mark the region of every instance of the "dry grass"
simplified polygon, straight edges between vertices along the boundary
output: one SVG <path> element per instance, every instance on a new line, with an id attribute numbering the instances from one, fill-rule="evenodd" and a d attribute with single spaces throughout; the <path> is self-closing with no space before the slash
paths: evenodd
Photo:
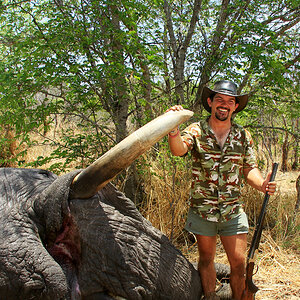
<path id="1" fill-rule="evenodd" d="M 265 220 L 265 227 L 268 228 L 273 239 L 280 245 L 292 248 L 296 251 L 299 251 L 300 247 L 300 239 L 299 235 L 300 221 L 299 215 L 296 215 L 294 209 L 297 199 L 296 184 L 296 180 L 300 173 L 294 172 L 283 173 L 279 171 L 276 179 L 277 183 L 277 191 L 274 196 L 270 197 Z M 263 194 L 246 185 L 243 190 L 243 199 L 245 203 L 246 212 L 249 219 L 250 225 L 254 226 L 258 217 L 264 196 Z"/>
<path id="2" fill-rule="evenodd" d="M 260 246 L 260 250 L 256 260 L 257 272 L 254 274 L 253 279 L 259 290 L 256 294 L 256 300 L 263 300 L 288 299 L 293 300 L 300 299 L 300 260 L 299 255 L 295 251 L 287 249 L 282 249 L 272 238 L 270 232 L 265 232 L 263 235 Z M 196 245 L 195 243 L 187 247 L 183 247 L 183 252 L 191 262 L 196 262 L 198 258 L 198 254 Z M 219 263 L 228 264 L 226 255 L 219 239 L 218 238 L 217 252 L 215 261 Z"/>
<path id="3" fill-rule="evenodd" d="M 261 299 L 265 300 L 270 299 L 300 299 L 300 260 L 297 252 L 286 249 L 282 249 L 277 242 L 272 239 L 271 234 L 268 232 L 264 234 L 263 241 L 260 248 L 260 252 L 257 259 L 258 271 L 254 278 L 256 284 L 259 288 L 256 299 L 260 300 Z"/>
<path id="4" fill-rule="evenodd" d="M 140 208 L 143 215 L 157 228 L 167 235 L 175 244 L 178 242 L 184 242 L 185 238 L 182 229 L 182 225 L 185 219 L 188 207 L 187 204 L 187 197 L 189 190 L 189 186 L 186 181 L 186 176 L 185 172 L 179 169 L 176 163 L 171 164 L 162 158 L 159 163 L 152 163 L 148 170 L 144 174 L 143 178 L 144 182 L 145 193 L 147 196 L 146 200 Z"/>
<path id="5" fill-rule="evenodd" d="M 259 288 L 256 299 L 300 299 L 300 294 L 300 250 L 300 240 L 299 236 L 300 218 L 293 213 L 296 201 L 296 190 L 295 183 L 299 172 L 278 173 L 277 178 L 278 186 L 276 194 L 270 198 L 266 220 L 257 260 L 258 271 L 253 277 L 256 284 Z M 145 190 L 148 199 L 141 208 L 142 213 L 156 227 L 166 234 L 190 261 L 196 262 L 198 258 L 197 246 L 191 234 L 186 233 L 183 228 L 188 207 L 187 203 L 189 190 L 190 178 L 189 172 L 185 166 L 185 161 L 176 161 L 162 156 L 154 161 L 151 157 L 146 158 L 151 162 L 148 172 L 144 172 Z M 243 197 L 246 204 L 246 211 L 249 216 L 251 232 L 253 232 L 260 210 L 264 195 L 246 185 L 243 190 Z M 227 259 L 219 239 L 215 261 L 227 264 Z M 249 234 L 249 245 L 253 236 Z"/>
<path id="6" fill-rule="evenodd" d="M 293 210 L 296 200 L 295 182 L 299 172 L 277 173 L 278 190 L 276 194 L 270 198 L 266 227 L 264 231 L 257 260 L 258 270 L 253 279 L 259 288 L 256 298 L 257 300 L 280 299 L 300 299 L 300 267 L 299 256 L 300 244 L 299 229 L 300 225 L 299 216 L 294 216 Z M 142 180 L 147 197 L 140 209 L 142 213 L 153 225 L 167 235 L 189 260 L 193 262 L 198 260 L 197 248 L 192 236 L 183 230 L 186 215 L 188 208 L 188 198 L 190 182 L 190 174 L 186 165 L 189 160 L 170 158 L 163 152 L 154 159 L 149 153 L 144 156 L 150 167 L 144 168 Z M 264 196 L 245 185 L 243 196 L 246 203 L 246 208 L 253 231 L 254 225 L 260 210 L 260 206 Z M 38 146 L 29 151 L 30 160 L 42 154 L 46 155 L 49 150 L 43 146 Z M 218 243 L 216 261 L 227 264 L 227 259 L 219 240 Z M 252 238 L 249 234 L 249 244 Z"/>

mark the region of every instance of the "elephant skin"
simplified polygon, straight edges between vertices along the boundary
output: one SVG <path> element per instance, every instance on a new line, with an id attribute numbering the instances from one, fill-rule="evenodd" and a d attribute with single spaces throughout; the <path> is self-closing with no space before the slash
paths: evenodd
<path id="1" fill-rule="evenodd" d="M 110 183 L 109 183 L 93 196 L 87 199 L 69 199 L 71 184 L 74 178 L 80 171 L 75 171 L 59 177 L 48 171 L 37 169 L 25 169 L 4 168 L 0 170 L 0 260 L 0 299 L 109 299 L 111 294 L 127 299 L 187 299 L 201 299 L 202 291 L 199 275 L 195 268 L 167 238 L 140 214 L 131 200 L 127 198 Z"/>

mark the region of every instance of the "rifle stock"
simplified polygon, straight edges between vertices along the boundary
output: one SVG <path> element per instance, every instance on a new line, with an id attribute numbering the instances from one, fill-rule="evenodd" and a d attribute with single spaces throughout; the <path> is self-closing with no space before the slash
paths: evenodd
<path id="1" fill-rule="evenodd" d="M 242 295 L 242 300 L 251 300 L 255 299 L 255 294 L 258 290 L 258 287 L 254 284 L 252 279 L 253 275 L 254 266 L 254 262 L 249 262 L 251 263 L 247 263 L 246 271 L 245 288 Z"/>
<path id="2" fill-rule="evenodd" d="M 242 296 L 241 300 L 251 300 L 255 299 L 255 294 L 258 290 L 258 287 L 254 284 L 252 280 L 254 267 L 255 258 L 255 254 L 258 250 L 259 245 L 262 232 L 263 225 L 267 206 L 270 195 L 266 192 L 265 196 L 260 213 L 258 221 L 253 237 L 250 248 L 248 253 L 246 270 L 245 287 Z M 278 164 L 274 162 L 270 179 L 270 181 L 274 181 L 277 172 Z"/>

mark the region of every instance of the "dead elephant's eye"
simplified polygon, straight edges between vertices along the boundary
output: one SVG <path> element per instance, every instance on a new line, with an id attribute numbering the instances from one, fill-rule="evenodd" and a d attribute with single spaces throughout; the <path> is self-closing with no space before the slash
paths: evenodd
<path id="1" fill-rule="evenodd" d="M 45 170 L 42 170 L 38 173 L 47 178 L 49 178 L 50 173 Z"/>

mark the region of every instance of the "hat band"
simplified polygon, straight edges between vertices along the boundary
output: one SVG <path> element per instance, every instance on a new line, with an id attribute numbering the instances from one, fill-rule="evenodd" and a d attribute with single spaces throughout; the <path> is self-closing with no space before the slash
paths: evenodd
<path id="1" fill-rule="evenodd" d="M 221 89 L 215 92 L 222 93 L 222 92 L 232 95 L 236 95 L 230 90 L 225 89 Z"/>

